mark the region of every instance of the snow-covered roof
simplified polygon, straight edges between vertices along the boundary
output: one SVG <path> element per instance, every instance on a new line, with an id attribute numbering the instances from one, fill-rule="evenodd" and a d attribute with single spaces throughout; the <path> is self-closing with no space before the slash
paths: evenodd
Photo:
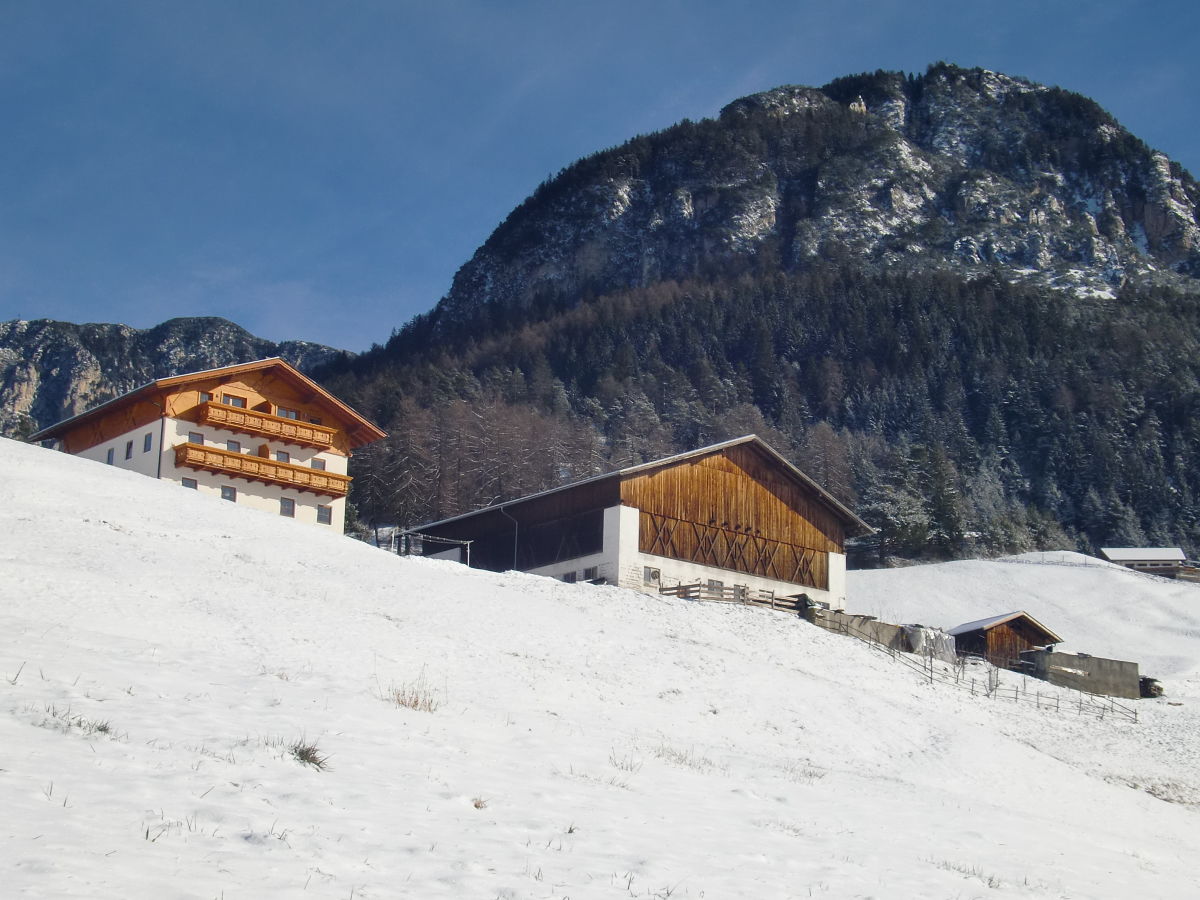
<path id="1" fill-rule="evenodd" d="M 1022 611 L 1015 611 L 962 624 L 950 629 L 948 633 L 953 636 L 980 630 L 986 630 L 1019 618 L 1025 618 L 1046 634 L 1051 640 L 1047 642 L 1060 643 L 1064 640 L 1026 612 Z"/>
<path id="2" fill-rule="evenodd" d="M 1145 547 L 1139 548 L 1119 547 L 1117 548 L 1101 548 L 1101 553 L 1111 562 L 1182 562 L 1187 558 L 1180 547 Z"/>

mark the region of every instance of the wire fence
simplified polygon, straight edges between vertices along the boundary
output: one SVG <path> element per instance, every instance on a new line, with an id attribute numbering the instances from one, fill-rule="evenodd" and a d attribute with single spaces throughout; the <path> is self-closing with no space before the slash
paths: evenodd
<path id="1" fill-rule="evenodd" d="M 918 673 L 931 684 L 940 684 L 995 700 L 1006 700 L 1034 705 L 1039 709 L 1051 710 L 1057 713 L 1084 715 L 1100 719 L 1112 717 L 1138 722 L 1138 711 L 1110 697 L 1062 687 L 1051 690 L 1046 682 L 1016 672 L 1022 683 L 1015 685 L 1002 684 L 1001 673 L 1009 671 L 998 668 L 981 657 L 961 657 L 953 664 L 944 663 L 931 654 L 917 655 L 883 644 L 845 621 L 830 631 L 853 637 Z M 1031 679 L 1035 685 L 1033 690 L 1028 689 Z M 1043 694 L 1042 685 L 1047 688 Z"/>

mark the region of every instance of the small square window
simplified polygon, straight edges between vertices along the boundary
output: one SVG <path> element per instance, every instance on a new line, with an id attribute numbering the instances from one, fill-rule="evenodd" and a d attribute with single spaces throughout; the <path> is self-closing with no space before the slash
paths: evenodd
<path id="1" fill-rule="evenodd" d="M 132 458 L 133 452 L 133 442 L 134 441 L 130 440 L 126 442 L 124 458 L 128 460 Z"/>
<path id="2" fill-rule="evenodd" d="M 189 432 L 188 437 L 188 442 L 193 444 L 204 445 L 205 441 L 204 435 L 199 432 Z"/>
<path id="3" fill-rule="evenodd" d="M 149 452 L 153 446 L 153 437 L 152 433 L 145 433 L 143 440 L 143 452 Z"/>
<path id="4" fill-rule="evenodd" d="M 577 572 L 572 571 L 565 573 L 562 577 L 562 581 L 566 583 L 577 583 Z"/>
<path id="5" fill-rule="evenodd" d="M 109 465 L 113 465 L 115 460 L 115 448 L 109 448 L 106 453 L 106 463 Z"/>
<path id="6" fill-rule="evenodd" d="M 317 506 L 317 523 L 328 525 L 332 522 L 332 506 Z"/>
<path id="7" fill-rule="evenodd" d="M 290 463 L 290 455 L 287 451 L 277 450 L 274 455 L 277 462 L 286 463 Z"/>
<path id="8" fill-rule="evenodd" d="M 186 488 L 193 489 L 198 489 L 198 484 L 195 478 L 184 477 L 182 480 L 182 486 Z"/>
<path id="9" fill-rule="evenodd" d="M 644 567 L 643 579 L 645 584 L 659 584 L 661 581 L 661 569 L 650 567 Z"/>
<path id="10" fill-rule="evenodd" d="M 322 425 L 322 420 L 318 417 L 309 417 L 307 421 L 311 424 Z"/>
<path id="11" fill-rule="evenodd" d="M 283 418 L 293 419 L 294 420 L 298 418 L 298 412 L 295 410 L 282 407 L 276 407 L 276 415 Z"/>
<path id="12" fill-rule="evenodd" d="M 241 453 L 241 445 L 239 441 L 230 439 L 226 443 L 226 449 L 231 452 L 237 453 Z"/>
<path id="13" fill-rule="evenodd" d="M 236 502 L 237 498 L 237 489 L 233 486 L 225 485 L 221 487 L 221 499 L 233 502 Z"/>
<path id="14" fill-rule="evenodd" d="M 326 468 L 326 464 L 324 459 L 317 458 L 313 458 L 310 464 L 312 469 L 324 471 Z"/>
<path id="15" fill-rule="evenodd" d="M 213 394 L 209 392 L 203 391 L 199 391 L 199 402 L 204 403 L 211 402 L 213 399 Z"/>
<path id="16" fill-rule="evenodd" d="M 294 517 L 295 513 L 295 501 L 290 498 L 281 498 L 280 503 L 280 515 L 287 517 Z"/>
<path id="17" fill-rule="evenodd" d="M 590 581 L 598 578 L 599 574 L 597 565 L 592 567 L 588 567 L 583 570 L 583 577 L 585 581 Z"/>
<path id="18" fill-rule="evenodd" d="M 223 394 L 222 397 L 222 403 L 236 408 L 245 409 L 247 405 L 246 398 L 234 395 Z"/>

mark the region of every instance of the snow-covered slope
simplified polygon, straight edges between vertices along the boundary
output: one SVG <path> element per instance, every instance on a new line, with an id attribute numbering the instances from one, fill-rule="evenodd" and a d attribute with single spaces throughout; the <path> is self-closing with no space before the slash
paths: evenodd
<path id="1" fill-rule="evenodd" d="M 7 897 L 473 897 L 537 898 L 712 897 L 1190 897 L 1200 890 L 1193 863 L 1200 841 L 1199 723 L 1191 690 L 1138 704 L 1141 722 L 1064 715 L 923 682 L 918 674 L 857 643 L 771 611 L 699 604 L 519 575 L 490 576 L 443 563 L 399 559 L 313 528 L 200 497 L 176 487 L 8 441 L 0 441 L 0 809 L 0 882 Z M 1196 672 L 1196 637 L 1165 629 L 1172 615 L 1185 624 L 1188 596 L 1146 588 L 1137 597 L 1170 609 L 1147 626 L 1136 616 L 1120 622 L 1129 645 L 1168 641 L 1180 674 Z M 1073 637 L 1102 605 L 1086 592 L 1044 618 Z M 981 569 L 973 614 L 991 611 L 990 582 L 1024 566 L 996 563 Z M 396 689 L 437 705 L 429 712 L 391 703 Z M 300 763 L 289 747 L 311 744 L 325 768 Z M 1106 591 L 1122 591 L 1130 578 L 1109 571 Z M 899 582 L 893 595 L 914 593 L 920 580 Z M 1074 590 L 1064 573 L 1053 590 Z M 1015 605 L 1040 614 L 1032 597 Z M 918 578 L 914 570 L 874 577 Z"/>

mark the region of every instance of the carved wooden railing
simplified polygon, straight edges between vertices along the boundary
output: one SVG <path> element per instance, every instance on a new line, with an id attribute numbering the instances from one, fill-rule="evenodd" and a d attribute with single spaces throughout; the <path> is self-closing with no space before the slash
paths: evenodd
<path id="1" fill-rule="evenodd" d="M 289 443 L 321 449 L 332 448 L 336 429 L 329 427 L 277 416 L 262 412 L 234 407 L 213 401 L 199 405 L 199 423 L 237 432 L 276 439 Z"/>
<path id="2" fill-rule="evenodd" d="M 642 552 L 709 566 L 737 571 L 824 590 L 828 589 L 828 554 L 815 549 L 802 547 L 756 535 L 654 514 L 642 510 L 640 518 L 639 548 Z"/>
<path id="3" fill-rule="evenodd" d="M 338 497 L 346 496 L 352 478 L 340 474 L 272 460 L 265 458 L 192 443 L 182 443 L 174 448 L 176 466 L 197 469 L 288 487 L 317 494 Z"/>

